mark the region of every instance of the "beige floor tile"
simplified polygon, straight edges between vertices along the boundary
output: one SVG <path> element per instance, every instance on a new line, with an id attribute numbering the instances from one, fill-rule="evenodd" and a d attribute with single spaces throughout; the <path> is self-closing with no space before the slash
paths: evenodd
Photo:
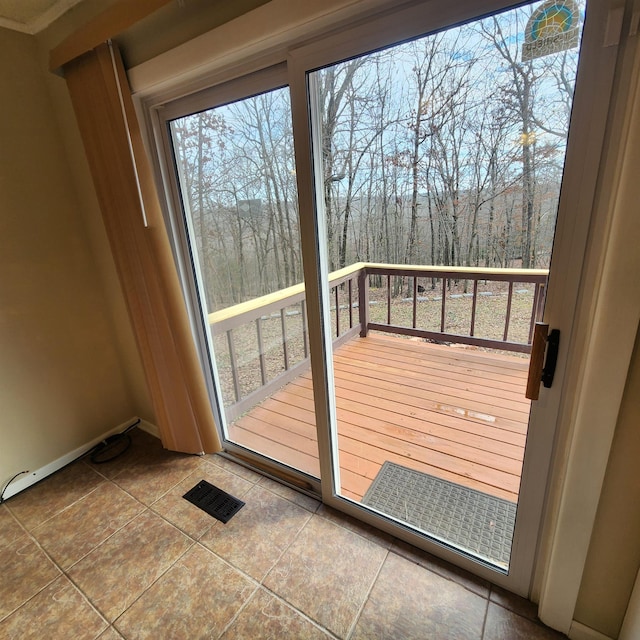
<path id="1" fill-rule="evenodd" d="M 161 639 L 159 638 L 194 640 L 200 638 L 217 638 L 241 607 L 253 593 L 257 586 L 200 545 L 196 545 L 133 604 L 115 623 L 116 628 L 129 640 Z"/>
<path id="2" fill-rule="evenodd" d="M 143 511 L 145 507 L 111 482 L 105 482 L 96 488 L 90 495 L 86 496 L 33 531 L 33 535 L 52 558 L 65 570 L 96 547 L 116 531 Z"/>
<path id="3" fill-rule="evenodd" d="M 559 640 L 567 638 L 562 634 L 514 613 L 490 601 L 485 627 L 483 640 Z"/>
<path id="4" fill-rule="evenodd" d="M 320 501 L 314 498 L 264 476 L 260 481 L 260 485 L 274 493 L 289 500 L 313 513 L 320 507 Z"/>
<path id="5" fill-rule="evenodd" d="M 16 520 L 5 505 L 0 505 L 0 550 L 12 544 L 22 537 L 26 535 L 25 531 Z"/>
<path id="6" fill-rule="evenodd" d="M 115 620 L 128 607 L 193 544 L 192 540 L 157 515 L 148 511 L 143 513 L 125 526 L 81 560 L 69 570 L 69 577 L 87 596 L 109 621 Z"/>
<path id="7" fill-rule="evenodd" d="M 488 598 L 491 586 L 489 582 L 432 555 L 420 549 L 398 540 L 392 545 L 391 550 L 401 556 L 441 576 L 459 583 L 466 588 L 483 597 Z"/>
<path id="8" fill-rule="evenodd" d="M 276 593 L 324 627 L 341 637 L 345 637 L 366 599 L 374 580 L 387 553 L 382 547 L 315 514 L 264 581 L 265 586 Z"/>
<path id="9" fill-rule="evenodd" d="M 238 476 L 212 464 L 203 462 L 196 471 L 191 474 L 152 505 L 153 510 L 160 514 L 190 536 L 198 539 L 218 521 L 210 515 L 183 498 L 184 494 L 193 487 L 201 480 L 205 480 L 222 490 L 240 499 L 255 485 Z"/>
<path id="10" fill-rule="evenodd" d="M 287 604 L 261 588 L 254 595 L 248 604 L 223 635 L 220 640 L 281 640 L 285 639 L 326 640 L 331 637 Z"/>
<path id="11" fill-rule="evenodd" d="M 201 463 L 200 456 L 177 453 L 165 450 L 156 446 L 129 465 L 116 476 L 113 481 L 119 486 L 145 504 L 150 505 L 193 472 L 197 470 Z"/>
<path id="12" fill-rule="evenodd" d="M 230 460 L 220 455 L 214 454 L 204 456 L 204 460 L 237 475 L 254 484 L 259 483 L 264 476 L 256 472 Z"/>
<path id="13" fill-rule="evenodd" d="M 59 576 L 60 572 L 30 537 L 20 538 L 11 545 L 0 551 L 0 566 L 2 570 L 0 582 L 0 620 L 18 608 Z"/>
<path id="14" fill-rule="evenodd" d="M 27 529 L 32 530 L 50 518 L 88 494 L 96 488 L 105 479 L 79 460 L 8 500 L 6 504 L 11 511 Z"/>
<path id="15" fill-rule="evenodd" d="M 317 512 L 318 515 L 358 534 L 385 548 L 389 548 L 395 541 L 394 537 L 374 527 L 327 506 L 323 504 L 319 508 Z"/>
<path id="16" fill-rule="evenodd" d="M 427 570 L 393 553 L 388 555 L 352 636 L 353 640 L 368 640 L 372 638 L 383 640 L 420 640 L 426 638 L 430 640 L 480 640 L 488 601 L 457 584 Z"/>
<path id="17" fill-rule="evenodd" d="M 0 623 L 0 637 L 9 640 L 40 640 L 45 638 L 49 640 L 93 640 L 107 625 L 103 618 L 99 615 L 66 577 L 61 576 L 7 618 Z"/>
<path id="18" fill-rule="evenodd" d="M 312 516 L 310 512 L 274 494 L 257 484 L 242 499 L 247 503 L 226 525 L 218 522 L 201 538 L 201 543 L 237 567 L 258 580 L 262 579 Z"/>

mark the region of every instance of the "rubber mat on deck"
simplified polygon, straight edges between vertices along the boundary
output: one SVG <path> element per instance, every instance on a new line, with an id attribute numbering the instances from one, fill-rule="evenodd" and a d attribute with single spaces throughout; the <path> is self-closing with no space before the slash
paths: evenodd
<path id="1" fill-rule="evenodd" d="M 383 465 L 363 498 L 362 503 L 434 537 L 441 541 L 477 556 L 503 568 L 508 567 L 510 557 L 517 504 L 387 461 Z"/>

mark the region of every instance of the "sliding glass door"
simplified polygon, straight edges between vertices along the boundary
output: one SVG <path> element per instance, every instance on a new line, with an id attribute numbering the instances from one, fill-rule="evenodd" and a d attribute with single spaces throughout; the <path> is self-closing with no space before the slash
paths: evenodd
<path id="1" fill-rule="evenodd" d="M 319 477 L 315 424 L 298 219 L 298 206 L 289 95 L 286 85 L 216 105 L 217 99 L 235 95 L 233 85 L 224 96 L 207 96 L 208 108 L 168 121 L 175 170 L 178 177 L 183 239 L 192 263 L 213 388 L 218 401 L 225 443 L 248 453 L 257 454 L 315 478 Z M 286 385 L 295 382 L 295 391 L 277 393 Z M 254 88 L 261 88 L 259 78 Z"/>
<path id="2" fill-rule="evenodd" d="M 535 322 L 542 319 L 545 288 L 549 271 L 580 46 L 583 5 L 567 2 L 524 6 L 322 68 L 308 74 L 316 165 L 316 197 L 326 231 L 324 252 L 332 332 L 358 315 L 359 337 L 333 349 L 333 391 L 336 407 L 335 446 L 336 493 L 508 572 L 531 403 L 524 395 Z M 560 42 L 535 49 L 547 32 L 563 36 Z"/>

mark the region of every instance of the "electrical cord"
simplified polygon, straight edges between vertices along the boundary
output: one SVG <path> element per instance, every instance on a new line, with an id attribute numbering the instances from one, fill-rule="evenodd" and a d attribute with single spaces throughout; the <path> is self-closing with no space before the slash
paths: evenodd
<path id="1" fill-rule="evenodd" d="M 91 462 L 98 464 L 109 462 L 122 454 L 130 447 L 132 441 L 129 432 L 140 423 L 140 418 L 121 433 L 110 436 L 106 438 L 95 446 L 90 453 Z"/>
<path id="2" fill-rule="evenodd" d="M 114 459 L 126 451 L 130 446 L 132 441 L 128 432 L 140 424 L 141 420 L 137 419 L 136 421 L 127 427 L 124 431 L 106 438 L 96 445 L 90 451 L 79 456 L 73 462 L 89 454 L 92 462 L 96 464 L 104 463 Z M 4 495 L 10 485 L 15 479 L 21 475 L 30 473 L 30 471 L 26 470 L 17 473 L 6 482 L 0 493 L 0 505 L 6 501 Z"/>
<path id="3" fill-rule="evenodd" d="M 4 503 L 5 502 L 4 495 L 9 486 L 15 479 L 21 475 L 30 473 L 28 472 L 30 471 L 26 470 L 25 471 L 21 471 L 15 474 L 10 480 L 6 482 L 1 492 L 0 493 L 0 504 Z"/>

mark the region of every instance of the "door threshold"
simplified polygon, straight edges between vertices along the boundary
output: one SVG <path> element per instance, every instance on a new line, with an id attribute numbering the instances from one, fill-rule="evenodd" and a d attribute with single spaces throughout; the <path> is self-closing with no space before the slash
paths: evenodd
<path id="1" fill-rule="evenodd" d="M 312 498 L 322 501 L 320 485 L 319 481 L 303 477 L 293 473 L 287 469 L 282 467 L 274 461 L 263 461 L 258 456 L 248 455 L 243 453 L 225 449 L 217 454 L 237 464 L 286 486 Z"/>

